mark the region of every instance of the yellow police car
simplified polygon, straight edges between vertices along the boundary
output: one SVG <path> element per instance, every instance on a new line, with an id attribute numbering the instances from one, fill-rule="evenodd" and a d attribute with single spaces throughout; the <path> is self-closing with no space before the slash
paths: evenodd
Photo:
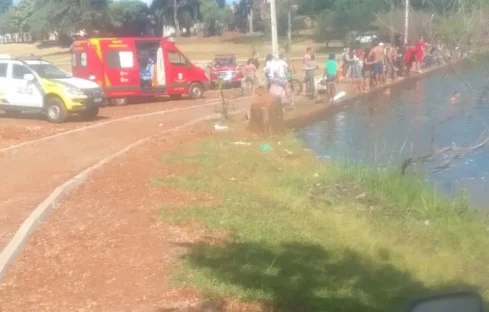
<path id="1" fill-rule="evenodd" d="M 99 108 L 104 101 L 104 95 L 102 90 L 95 82 L 85 79 L 75 78 L 52 63 L 35 57 L 21 58 L 14 58 L 7 55 L 0 55 L 0 110 L 11 115 L 16 115 L 25 112 L 42 112 L 50 122 L 59 123 L 64 122 L 70 113 L 77 113 L 88 119 L 94 119 L 98 114 Z"/>

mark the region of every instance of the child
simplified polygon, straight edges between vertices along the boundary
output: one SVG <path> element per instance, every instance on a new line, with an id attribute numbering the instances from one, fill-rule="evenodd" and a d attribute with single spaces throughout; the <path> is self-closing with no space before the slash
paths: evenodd
<path id="1" fill-rule="evenodd" d="M 360 60 L 357 55 L 358 55 L 356 50 L 352 51 L 351 56 L 352 61 L 350 65 L 350 74 L 352 81 L 353 86 L 355 90 L 355 91 L 360 92 L 361 90 L 361 82 L 360 78 L 361 74 L 361 67 Z"/>
<path id="2" fill-rule="evenodd" d="M 247 87 L 246 76 L 246 70 L 245 65 L 241 64 L 239 67 L 239 69 L 241 76 L 240 82 L 241 84 L 241 96 L 245 96 Z"/>
<path id="3" fill-rule="evenodd" d="M 338 63 L 337 61 L 338 69 L 336 82 L 338 83 L 342 83 L 344 80 L 343 63 L 342 59 L 341 61 L 340 59 Z"/>
<path id="4" fill-rule="evenodd" d="M 246 82 L 247 87 L 248 91 L 248 95 L 254 96 L 256 81 L 256 72 L 257 70 L 255 65 L 253 59 L 249 59 L 245 68 Z"/>
<path id="5" fill-rule="evenodd" d="M 336 92 L 335 85 L 338 75 L 338 64 L 335 58 L 335 54 L 331 53 L 325 65 L 325 75 L 327 79 L 328 92 L 328 96 L 330 100 L 332 102 Z"/>

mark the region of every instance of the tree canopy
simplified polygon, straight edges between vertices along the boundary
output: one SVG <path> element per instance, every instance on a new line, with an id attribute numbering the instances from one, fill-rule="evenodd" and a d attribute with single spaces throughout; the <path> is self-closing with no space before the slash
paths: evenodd
<path id="1" fill-rule="evenodd" d="M 236 29 L 246 32 L 260 31 L 266 33 L 270 32 L 269 11 L 264 0 L 237 0 L 233 11 L 226 0 L 153 0 L 149 7 L 139 0 L 21 0 L 13 2 L 12 0 L 0 0 L 0 33 L 15 32 L 31 32 L 39 38 L 53 32 L 64 34 L 83 29 L 90 33 L 97 31 L 102 35 L 137 36 L 148 32 L 150 22 L 154 27 L 154 35 L 161 36 L 163 25 L 173 25 L 180 34 L 180 28 L 189 30 L 197 22 L 203 23 L 205 34 L 210 35 L 218 34 L 222 28 Z M 306 16 L 317 22 L 317 36 L 320 40 L 345 39 L 353 31 L 366 31 L 385 28 L 400 28 L 393 26 L 393 22 L 378 20 L 392 11 L 402 12 L 405 0 L 277 0 L 277 18 L 279 35 L 287 34 L 290 13 L 294 30 L 301 27 L 300 16 Z M 489 5 L 488 0 L 411 0 L 411 10 L 421 14 L 421 23 L 432 15 L 437 17 L 429 26 L 444 27 L 437 30 L 440 36 L 448 37 L 450 32 L 463 32 L 462 28 L 476 29 L 478 26 L 465 20 L 461 23 L 456 18 L 479 9 L 481 5 Z M 291 10 L 291 3 L 297 10 Z"/>

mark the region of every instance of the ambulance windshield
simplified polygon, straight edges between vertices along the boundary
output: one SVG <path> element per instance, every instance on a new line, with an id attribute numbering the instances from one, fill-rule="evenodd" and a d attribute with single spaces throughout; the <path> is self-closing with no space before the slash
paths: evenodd
<path id="1" fill-rule="evenodd" d="M 28 64 L 30 68 L 34 70 L 40 77 L 47 79 L 59 79 L 70 78 L 69 74 L 53 64 L 46 62 L 39 62 L 35 63 L 32 63 Z"/>

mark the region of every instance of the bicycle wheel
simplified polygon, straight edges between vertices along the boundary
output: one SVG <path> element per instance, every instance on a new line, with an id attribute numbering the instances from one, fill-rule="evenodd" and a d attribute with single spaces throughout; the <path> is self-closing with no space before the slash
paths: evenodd
<path id="1" fill-rule="evenodd" d="M 297 79 L 290 79 L 289 82 L 289 86 L 292 94 L 299 95 L 301 94 L 302 90 L 303 87 L 301 82 Z"/>

